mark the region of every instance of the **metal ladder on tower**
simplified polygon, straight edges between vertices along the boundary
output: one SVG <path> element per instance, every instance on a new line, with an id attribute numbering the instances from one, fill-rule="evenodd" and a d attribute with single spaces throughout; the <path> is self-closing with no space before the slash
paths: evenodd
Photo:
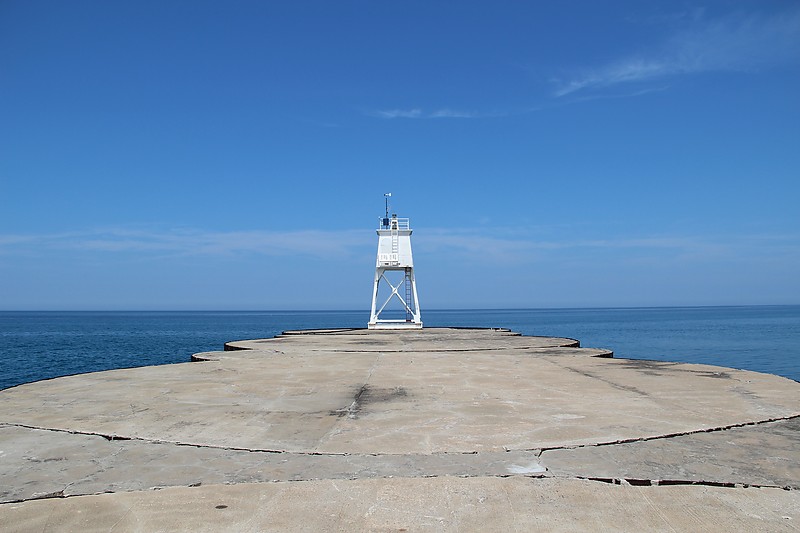
<path id="1" fill-rule="evenodd" d="M 406 290 L 406 300 L 405 298 L 406 306 L 406 321 L 409 322 L 413 320 L 413 314 L 411 308 L 413 303 L 412 296 L 413 298 L 411 278 L 410 274 L 411 272 L 410 268 L 405 268 L 404 279 L 405 286 Z"/>
<path id="2" fill-rule="evenodd" d="M 392 256 L 391 256 L 393 261 L 396 261 L 399 256 L 399 243 L 398 245 L 399 237 L 399 229 L 394 224 L 391 231 L 392 241 L 392 246 L 391 250 Z"/>

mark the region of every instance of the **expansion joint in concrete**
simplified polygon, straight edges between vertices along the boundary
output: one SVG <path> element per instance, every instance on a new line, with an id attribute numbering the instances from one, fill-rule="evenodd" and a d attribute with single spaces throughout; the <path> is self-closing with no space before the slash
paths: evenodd
<path id="1" fill-rule="evenodd" d="M 540 455 L 548 451 L 559 450 L 565 450 L 595 447 L 610 446 L 667 439 L 700 434 L 720 432 L 743 427 L 752 427 L 776 422 L 800 419 L 800 414 L 787 415 L 789 416 L 771 418 L 762 420 L 746 422 L 715 427 L 658 435 L 639 437 L 602 442 L 583 444 L 568 445 L 544 447 L 541 448 Z"/>
<path id="2" fill-rule="evenodd" d="M 616 485 L 631 486 L 674 486 L 678 485 L 691 486 L 700 486 L 741 489 L 754 488 L 758 489 L 762 488 L 779 489 L 789 491 L 796 490 L 791 486 L 784 486 L 769 484 L 762 484 L 723 482 L 700 480 L 668 479 L 618 478 L 583 476 L 575 475 L 577 476 L 546 476 L 561 479 L 578 479 Z"/>
<path id="3" fill-rule="evenodd" d="M 317 353 L 321 352 L 328 353 L 411 353 L 417 352 L 415 350 L 401 349 L 360 350 L 356 349 L 329 349 L 321 348 L 319 349 L 310 349 L 307 351 Z M 458 348 L 435 349 L 427 348 L 424 353 L 443 353 L 504 352 L 509 350 L 509 348 L 501 347 L 496 348 Z M 541 347 L 533 346 L 522 346 L 512 348 L 516 351 L 520 351 L 530 349 L 541 349 Z M 572 344 L 564 344 L 553 347 L 560 348 L 575 348 L 580 346 Z M 591 356 L 592 357 L 613 357 L 613 352 L 609 352 Z M 242 350 L 248 348 L 236 348 Z"/>

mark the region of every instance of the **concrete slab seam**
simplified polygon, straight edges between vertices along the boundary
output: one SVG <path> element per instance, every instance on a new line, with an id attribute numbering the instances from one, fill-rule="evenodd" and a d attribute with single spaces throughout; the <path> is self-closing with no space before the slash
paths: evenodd
<path id="1" fill-rule="evenodd" d="M 189 447 L 274 454 L 289 454 L 303 456 L 401 456 L 408 454 L 400 453 L 374 453 L 320 452 L 308 451 L 300 452 L 262 448 L 251 448 L 202 444 L 129 436 L 44 427 L 17 423 L 0 423 L 0 427 L 14 427 L 35 430 L 57 432 L 69 434 L 101 437 L 109 441 L 135 441 L 156 444 L 166 444 Z M 599 447 L 667 439 L 678 437 L 717 432 L 738 428 L 755 426 L 782 421 L 788 421 L 800 418 L 800 413 L 786 416 L 709 428 L 659 435 L 640 437 L 603 442 L 557 446 L 529 448 L 512 448 L 504 447 L 504 452 L 538 452 L 539 456 L 548 451 Z M 476 451 L 463 451 L 461 452 L 441 452 L 441 454 L 462 455 L 470 455 L 483 453 Z M 352 405 L 336 411 L 348 411 Z M 362 391 L 369 385 L 363 384 Z"/>
<path id="2" fill-rule="evenodd" d="M 715 427 L 668 434 L 621 439 L 613 441 L 560 446 L 544 447 L 540 448 L 542 453 L 553 450 L 564 450 L 607 446 L 667 439 L 678 437 L 694 435 L 706 433 L 713 433 L 738 428 L 755 426 L 782 421 L 788 421 L 800 418 L 800 412 L 782 417 L 776 417 L 762 420 L 738 423 Z M 532 450 L 519 450 L 522 451 L 533 451 Z"/>

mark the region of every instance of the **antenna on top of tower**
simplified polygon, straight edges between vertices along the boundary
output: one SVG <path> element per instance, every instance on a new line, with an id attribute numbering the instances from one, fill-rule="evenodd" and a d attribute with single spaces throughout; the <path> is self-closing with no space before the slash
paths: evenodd
<path id="1" fill-rule="evenodd" d="M 389 199 L 392 195 L 392 193 L 390 192 L 384 194 L 385 200 L 385 216 L 382 222 L 384 227 L 388 228 L 389 224 Z"/>

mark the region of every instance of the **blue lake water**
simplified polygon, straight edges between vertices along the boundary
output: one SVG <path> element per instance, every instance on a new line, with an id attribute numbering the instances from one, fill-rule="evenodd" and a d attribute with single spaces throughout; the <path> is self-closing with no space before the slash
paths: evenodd
<path id="1" fill-rule="evenodd" d="M 289 329 L 366 327 L 368 311 L 264 311 L 260 312 L 0 312 L 0 389 L 24 383 L 71 374 L 128 367 L 188 362 L 192 353 L 221 350 L 226 341 L 270 337 Z M 568 337 L 580 340 L 582 346 L 609 348 L 619 357 L 710 364 L 777 374 L 800 381 L 800 306 L 744 306 L 738 307 L 468 310 L 431 310 L 422 312 L 425 326 L 506 327 L 524 334 Z"/>

